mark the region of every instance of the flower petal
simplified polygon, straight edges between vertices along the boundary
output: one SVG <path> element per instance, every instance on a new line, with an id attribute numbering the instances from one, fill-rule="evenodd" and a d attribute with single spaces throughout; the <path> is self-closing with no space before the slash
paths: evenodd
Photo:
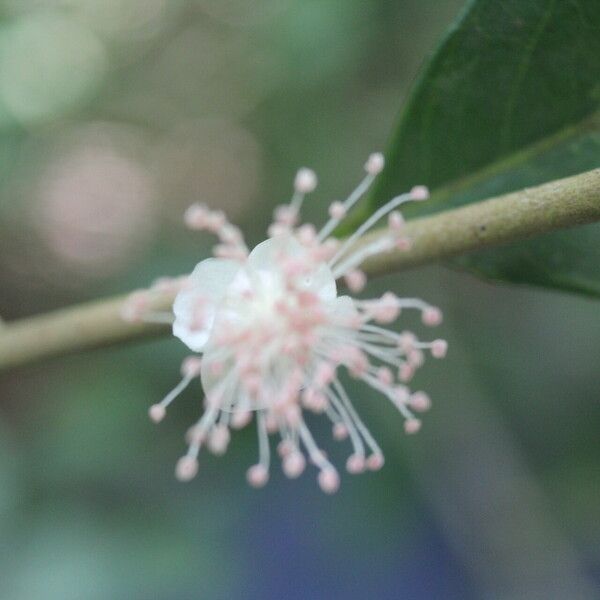
<path id="1" fill-rule="evenodd" d="M 347 295 L 336 298 L 335 302 L 331 305 L 334 312 L 337 317 L 341 319 L 350 319 L 355 317 L 359 314 L 353 299 Z"/>
<path id="2" fill-rule="evenodd" d="M 257 245 L 250 254 L 248 260 L 249 266 L 258 272 L 262 282 L 272 287 L 274 278 L 279 278 L 281 266 L 280 259 L 284 257 L 290 259 L 306 257 L 308 261 L 307 249 L 302 245 L 291 235 L 285 235 L 268 239 Z M 316 294 L 325 302 L 334 300 L 337 295 L 337 289 L 335 279 L 331 270 L 325 263 L 321 263 L 310 272 L 306 274 L 300 282 L 303 288 Z"/>
<path id="3" fill-rule="evenodd" d="M 302 282 L 306 289 L 318 295 L 323 302 L 330 302 L 336 299 L 337 295 L 337 288 L 335 279 L 331 270 L 325 263 L 321 263 L 312 273 L 306 275 Z"/>
<path id="4" fill-rule="evenodd" d="M 188 285 L 177 294 L 173 306 L 173 310 L 175 317 L 173 328 L 174 335 L 179 338 L 192 350 L 196 352 L 202 351 L 211 333 L 217 308 L 240 269 L 240 263 L 232 260 L 210 258 L 198 263 L 189 278 Z M 201 320 L 197 319 L 201 311 Z"/>
<path id="5" fill-rule="evenodd" d="M 256 270 L 278 271 L 279 267 L 279 259 L 281 256 L 292 257 L 301 256 L 304 250 L 303 246 L 291 235 L 283 235 L 268 239 L 258 244 L 250 253 L 248 259 L 248 264 Z"/>

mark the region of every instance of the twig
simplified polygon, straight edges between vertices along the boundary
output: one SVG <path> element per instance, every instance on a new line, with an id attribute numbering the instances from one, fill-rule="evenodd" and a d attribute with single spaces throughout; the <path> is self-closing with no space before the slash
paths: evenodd
<path id="1" fill-rule="evenodd" d="M 542 234 L 558 229 L 576 226 L 600 220 L 600 168 L 582 174 L 433 215 L 408 221 L 405 232 L 412 242 L 411 249 L 379 255 L 365 263 L 364 268 L 370 275 L 390 273 L 457 255 Z M 50 357 L 167 333 L 169 328 L 158 325 L 124 323 L 118 314 L 124 298 L 120 297 L 81 305 L 5 324 L 0 331 L 0 370 L 27 364 Z M 166 296 L 159 300 L 159 304 L 168 306 L 172 299 Z"/>

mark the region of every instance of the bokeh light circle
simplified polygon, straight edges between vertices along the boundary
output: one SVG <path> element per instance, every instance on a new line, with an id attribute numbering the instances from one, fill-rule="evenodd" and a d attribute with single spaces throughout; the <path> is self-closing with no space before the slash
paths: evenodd
<path id="1" fill-rule="evenodd" d="M 10 21 L 0 34 L 0 101 L 17 120 L 25 124 L 34 123 L 61 115 L 83 104 L 97 89 L 104 77 L 107 67 L 107 59 L 104 46 L 95 34 L 84 25 L 68 17 L 55 13 L 48 12 L 25 15 Z"/>
<path id="2" fill-rule="evenodd" d="M 120 128 L 102 123 L 96 123 L 80 129 L 57 150 L 57 157 L 48 164 L 39 181 L 37 199 L 32 207 L 35 225 L 46 246 L 64 267 L 92 278 L 108 276 L 127 266 L 146 245 L 156 226 L 156 192 L 153 177 L 141 158 L 132 150 L 129 137 Z"/>

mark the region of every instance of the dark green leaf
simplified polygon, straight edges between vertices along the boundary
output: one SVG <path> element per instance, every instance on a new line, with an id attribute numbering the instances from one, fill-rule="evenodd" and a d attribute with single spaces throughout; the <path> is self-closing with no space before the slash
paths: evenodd
<path id="1" fill-rule="evenodd" d="M 373 194 L 374 206 L 415 184 L 425 183 L 436 191 L 429 207 L 419 204 L 408 216 L 446 209 L 596 167 L 600 162 L 600 132 L 595 114 L 600 103 L 600 0 L 476 0 L 471 1 L 426 66 L 403 112 L 388 155 L 388 164 Z M 590 226 L 573 231 L 560 232 L 512 246 L 462 258 L 454 262 L 482 275 L 517 282 L 600 294 L 600 227 Z"/>
<path id="2" fill-rule="evenodd" d="M 455 259 L 453 263 L 485 277 L 517 283 L 533 284 L 600 296 L 600 224 L 596 223 L 575 229 L 559 231 L 507 246 L 471 254 Z M 600 153 L 600 129 L 590 129 L 584 132 L 576 131 L 560 140 L 556 139 L 549 145 L 544 144 L 515 157 L 503 164 L 496 164 L 463 187 L 457 185 L 448 196 L 454 206 L 501 194 L 509 189 L 518 189 L 556 178 L 566 177 L 596 167 Z"/>

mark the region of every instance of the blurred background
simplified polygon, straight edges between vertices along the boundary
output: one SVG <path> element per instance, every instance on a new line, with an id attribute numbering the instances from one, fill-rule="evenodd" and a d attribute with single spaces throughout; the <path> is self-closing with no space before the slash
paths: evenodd
<path id="1" fill-rule="evenodd" d="M 270 485 L 259 491 L 248 489 L 243 475 L 256 456 L 254 430 L 237 433 L 225 458 L 203 456 L 199 477 L 187 486 L 173 480 L 173 466 L 184 449 L 182 434 L 199 412 L 200 386 L 183 395 L 159 429 L 148 421 L 146 410 L 175 384 L 185 348 L 173 339 L 81 355 L 5 374 L 0 379 L 0 600 L 363 599 L 583 599 L 600 597 L 600 373 L 600 314 L 597 303 L 574 296 L 488 284 L 436 266 L 376 281 L 370 291 L 390 289 L 401 295 L 421 296 L 446 310 L 442 334 L 451 341 L 448 359 L 427 364 L 414 384 L 429 391 L 435 402 L 420 435 L 406 439 L 394 409 L 355 383 L 356 404 L 385 450 L 387 461 L 382 473 L 344 477 L 337 496 L 322 495 L 310 470 L 298 481 L 287 481 L 275 466 Z M 289 196 L 295 169 L 304 165 L 316 168 L 322 185 L 307 203 L 307 216 L 319 220 L 330 200 L 352 190 L 368 152 L 384 148 L 404 97 L 421 63 L 461 8 L 461 0 L 1 0 L 0 5 L 0 315 L 5 321 L 141 286 L 160 275 L 186 273 L 207 254 L 214 240 L 183 231 L 181 212 L 194 200 L 224 209 L 254 243 L 262 239 L 274 205 Z M 341 461 L 349 449 L 324 444 Z M 329 438 L 328 428 L 314 422 L 317 437 Z"/>

